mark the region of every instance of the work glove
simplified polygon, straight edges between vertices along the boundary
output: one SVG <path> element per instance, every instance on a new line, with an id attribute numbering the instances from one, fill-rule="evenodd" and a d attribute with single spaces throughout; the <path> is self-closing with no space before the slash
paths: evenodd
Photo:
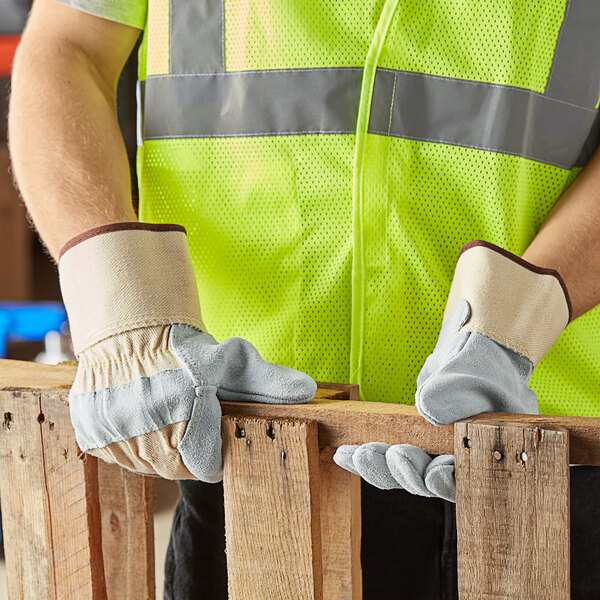
<path id="1" fill-rule="evenodd" d="M 70 415 L 80 450 L 139 473 L 157 475 L 170 479 L 199 479 L 207 483 L 222 480 L 221 427 L 220 400 L 229 400 L 287 404 L 309 402 L 316 393 L 316 382 L 306 374 L 262 360 L 258 352 L 247 340 L 232 338 L 219 343 L 207 332 L 202 322 L 196 284 L 183 228 L 175 225 L 155 225 L 136 223 L 120 223 L 91 230 L 71 240 L 62 250 L 59 265 L 61 288 L 69 319 L 75 353 L 80 361 L 69 399 Z"/>
<path id="2" fill-rule="evenodd" d="M 485 412 L 501 412 L 538 414 L 537 398 L 528 385 L 533 370 L 558 338 L 571 319 L 571 306 L 566 288 L 558 272 L 536 266 L 490 243 L 475 241 L 464 246 L 459 256 L 437 344 L 418 375 L 415 403 L 420 414 L 435 426 L 441 426 Z M 454 457 L 449 455 L 432 458 L 416 446 L 372 443 L 361 446 L 341 446 L 333 457 L 336 463 L 382 489 L 403 488 L 415 494 L 455 501 Z"/>

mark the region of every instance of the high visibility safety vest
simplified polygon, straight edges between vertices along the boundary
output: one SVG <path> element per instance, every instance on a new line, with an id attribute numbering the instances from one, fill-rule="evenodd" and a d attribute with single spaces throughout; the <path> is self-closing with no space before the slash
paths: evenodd
<path id="1" fill-rule="evenodd" d="M 265 359 L 303 370 L 318 380 L 359 383 L 363 400 L 413 403 L 418 371 L 435 345 L 460 246 L 480 238 L 522 255 L 557 200 L 593 154 L 600 141 L 600 3 L 596 0 L 548 0 L 537 2 L 506 0 L 194 0 L 151 0 L 141 54 L 139 179 L 141 220 L 174 223 L 186 226 L 206 326 L 218 340 L 237 335 L 252 341 Z M 600 416 L 600 311 L 598 307 L 571 323 L 531 377 L 542 413 Z"/>

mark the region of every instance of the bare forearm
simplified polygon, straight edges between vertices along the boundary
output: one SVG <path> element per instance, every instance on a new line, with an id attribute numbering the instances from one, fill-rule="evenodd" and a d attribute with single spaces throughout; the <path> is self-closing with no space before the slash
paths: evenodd
<path id="1" fill-rule="evenodd" d="M 600 150 L 598 150 L 590 161 L 553 208 L 544 224 L 523 256 L 527 260 L 537 265 L 557 269 L 564 280 L 571 299 L 573 312 L 572 319 L 580 316 L 600 303 Z"/>
<path id="2" fill-rule="evenodd" d="M 14 174 L 19 188 L 35 225 L 53 257 L 57 258 L 61 246 L 70 238 L 87 229 L 112 222 L 136 220 L 131 206 L 129 165 L 116 115 L 114 86 L 108 85 L 83 51 L 67 40 L 39 39 L 39 34 L 26 33 L 15 61 L 9 115 L 9 140 Z"/>

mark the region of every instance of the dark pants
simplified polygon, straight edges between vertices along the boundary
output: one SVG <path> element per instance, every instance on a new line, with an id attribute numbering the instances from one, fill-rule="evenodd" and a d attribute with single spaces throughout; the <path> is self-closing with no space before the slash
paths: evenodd
<path id="1" fill-rule="evenodd" d="M 382 600 L 407 598 L 411 600 L 454 600 L 458 599 L 456 571 L 456 534 L 454 506 L 444 501 L 421 498 L 402 491 L 381 491 L 363 482 L 363 531 L 362 554 L 364 600 Z M 222 485 L 188 481 L 180 483 L 181 497 L 176 509 L 165 569 L 165 600 L 227 600 L 227 592 Z M 598 600 L 600 596 L 600 467 L 577 467 L 571 469 L 571 562 L 572 600 Z"/>

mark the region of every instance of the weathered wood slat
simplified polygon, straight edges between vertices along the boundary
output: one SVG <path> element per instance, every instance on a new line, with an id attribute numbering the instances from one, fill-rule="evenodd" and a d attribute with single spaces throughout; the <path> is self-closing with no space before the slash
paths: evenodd
<path id="1" fill-rule="evenodd" d="M 50 505 L 57 598 L 92 598 L 96 600 L 105 600 L 106 593 L 103 564 L 98 493 L 98 461 L 94 457 L 79 454 L 69 416 L 68 407 L 54 397 L 41 394 L 40 401 L 42 412 L 39 417 L 44 449 L 43 456 L 46 479 L 46 486 Z"/>
<path id="2" fill-rule="evenodd" d="M 319 424 L 319 442 L 321 446 L 338 447 L 345 444 L 359 444 L 375 440 L 390 443 L 412 443 L 433 454 L 453 454 L 454 442 L 453 425 L 438 428 L 425 422 L 413 406 L 373 402 L 364 402 L 342 399 L 334 400 L 326 389 L 320 389 L 315 399 L 310 404 L 296 405 L 269 405 L 240 402 L 221 402 L 224 414 L 286 419 L 293 418 L 317 420 Z M 600 418 L 498 414 L 477 415 L 474 420 L 492 421 L 498 425 L 515 422 L 544 427 L 562 427 L 570 432 L 570 460 L 571 464 L 600 465 Z M 54 367 L 18 361 L 0 360 L 0 389 L 59 390 L 68 390 L 75 373 L 74 367 L 70 365 Z"/>
<path id="3" fill-rule="evenodd" d="M 56 394 L 0 392 L 0 408 L 4 423 L 0 440 L 2 471 L 0 482 L 7 563 L 7 581 L 10 599 L 48 599 L 104 600 L 106 596 L 102 558 L 98 496 L 97 464 L 95 458 L 79 456 L 66 404 Z"/>
<path id="4" fill-rule="evenodd" d="M 455 450 L 456 464 L 459 592 L 461 600 L 568 600 L 570 596 L 569 530 L 569 435 L 567 431 L 541 428 L 520 423 L 498 426 L 494 422 L 457 422 Z"/>
<path id="5" fill-rule="evenodd" d="M 99 499 L 102 523 L 102 545 L 108 600 L 155 600 L 154 532 L 153 521 L 154 491 L 154 480 L 150 477 L 144 477 L 130 472 L 116 465 L 98 461 Z"/>
<path id="6" fill-rule="evenodd" d="M 238 418 L 231 416 L 223 419 L 225 515 L 229 594 L 230 600 L 323 600 L 320 517 L 319 458 L 316 423 L 309 421 L 271 421 L 255 418 Z"/>
<path id="7" fill-rule="evenodd" d="M 21 392 L 34 391 L 49 393 L 54 392 L 69 391 L 76 373 L 76 365 L 72 363 L 65 363 L 58 365 L 46 365 L 34 362 L 0 359 L 0 390 L 12 391 L 17 390 Z"/>
<path id="8" fill-rule="evenodd" d="M 133 600 L 154 598 L 153 515 L 153 481 L 79 453 L 70 420 L 67 399 L 73 367 L 48 367 L 35 365 L 26 372 L 23 388 L 37 391 L 0 391 L 0 414 L 4 422 L 0 435 L 0 463 L 3 475 L 0 479 L 9 597 L 16 599 Z M 45 384 L 51 389 L 43 393 Z"/>
<path id="9" fill-rule="evenodd" d="M 37 419 L 41 411 L 37 398 L 27 402 L 12 403 L 12 393 L 0 393 L 0 411 L 3 421 L 3 428 L 0 440 L 0 500 L 2 504 L 2 521 L 6 561 L 8 598 L 21 599 L 46 598 L 50 600 L 56 600 L 56 590 L 49 503 L 46 488 L 43 460 L 43 448 L 40 424 Z"/>
<path id="10" fill-rule="evenodd" d="M 335 448 L 321 448 L 320 453 L 321 521 L 321 532 L 323 559 L 323 600 L 362 600 L 361 540 L 361 487 L 360 478 L 338 467 L 332 460 Z"/>

